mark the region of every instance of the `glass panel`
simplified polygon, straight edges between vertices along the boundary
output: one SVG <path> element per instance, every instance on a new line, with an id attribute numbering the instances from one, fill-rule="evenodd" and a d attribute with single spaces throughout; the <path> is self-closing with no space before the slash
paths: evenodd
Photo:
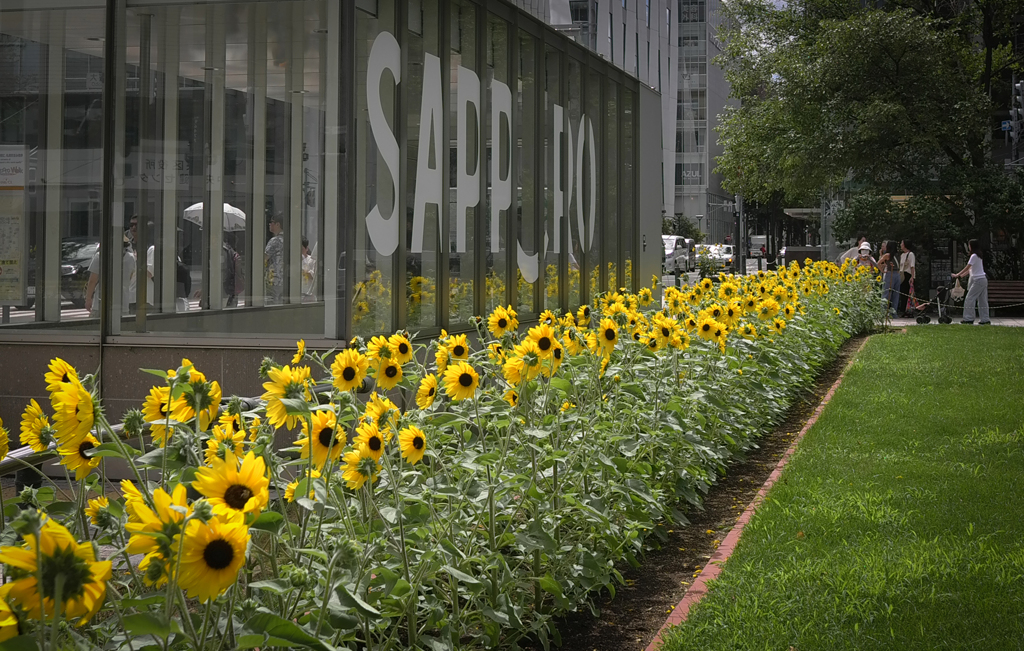
<path id="1" fill-rule="evenodd" d="M 126 217 L 138 222 L 131 247 L 137 252 L 139 276 L 146 275 L 147 283 L 133 283 L 126 296 L 136 305 L 133 317 L 121 320 L 120 332 L 231 334 L 288 334 L 322 336 L 323 308 L 318 258 L 321 250 L 325 62 L 321 60 L 322 45 L 328 36 L 325 0 L 270 3 L 230 3 L 129 7 L 126 19 L 125 171 L 123 197 Z"/>
<path id="2" fill-rule="evenodd" d="M 439 14 L 438 0 L 411 0 L 409 4 L 409 29 L 406 46 L 408 53 L 408 79 L 403 81 L 409 94 L 406 109 L 408 141 L 407 145 L 406 178 L 407 211 L 411 216 L 406 263 L 406 324 L 413 329 L 437 325 L 437 295 L 441 205 L 443 198 L 443 165 L 447 165 L 447 143 L 443 130 L 443 105 L 441 91 L 441 68 L 438 18 Z"/>
<path id="3" fill-rule="evenodd" d="M 395 6 L 391 0 L 379 0 L 375 16 L 356 8 L 356 149 L 355 156 L 356 178 L 356 220 L 353 264 L 354 286 L 352 313 L 354 333 L 362 336 L 393 330 L 392 307 L 392 290 L 394 278 L 393 254 L 399 242 L 397 194 L 396 190 L 400 161 L 397 141 L 394 136 L 397 130 L 396 102 L 401 60 L 397 41 L 388 35 L 395 30 Z"/>
<path id="4" fill-rule="evenodd" d="M 568 285 L 570 309 L 575 309 L 583 300 L 581 292 L 581 269 L 584 262 L 582 244 L 584 240 L 583 211 L 576 181 L 577 141 L 582 110 L 581 65 L 577 60 L 569 57 L 568 80 L 568 108 L 566 140 L 566 191 L 569 201 L 567 217 L 570 225 L 568 229 L 569 260 Z"/>
<path id="5" fill-rule="evenodd" d="M 621 180 L 620 238 L 623 263 L 624 263 L 622 283 L 629 291 L 634 291 L 639 285 L 648 283 L 648 279 L 639 278 L 634 286 L 633 272 L 634 226 L 634 165 L 635 149 L 633 134 L 634 95 L 630 90 L 621 89 L 621 128 L 623 132 L 623 149 L 621 157 Z"/>
<path id="6" fill-rule="evenodd" d="M 544 308 L 554 310 L 561 307 L 559 282 L 560 274 L 560 252 L 566 245 L 567 231 L 565 227 L 567 176 L 565 172 L 567 165 L 565 143 L 565 119 L 562 105 L 560 84 L 561 74 L 561 57 L 558 51 L 548 45 L 545 49 L 545 103 L 544 154 L 545 202 L 545 237 L 547 244 L 541 265 L 544 285 Z"/>
<path id="7" fill-rule="evenodd" d="M 536 194 L 537 164 L 536 157 L 537 119 L 537 89 L 535 68 L 537 61 L 537 43 L 527 32 L 519 31 L 519 76 L 518 83 L 515 136 L 517 140 L 517 182 L 516 199 L 518 231 L 517 264 L 517 292 L 518 310 L 525 316 L 536 314 L 535 299 L 536 284 L 539 276 L 538 226 L 536 212 Z"/>
<path id="8" fill-rule="evenodd" d="M 103 8 L 0 11 L 0 315 L 0 330 L 23 328 L 51 328 L 60 323 L 61 331 L 98 332 L 102 197 L 104 54 L 105 24 Z M 122 244 L 119 230 L 117 250 L 126 252 L 124 274 L 130 274 L 128 248 Z M 117 289 L 127 285 L 118 273 Z"/>
<path id="9" fill-rule="evenodd" d="M 617 97 L 618 84 L 609 79 L 605 79 L 605 106 L 604 135 L 602 139 L 600 160 L 604 161 L 604 169 L 603 186 L 604 196 L 600 213 L 603 224 L 603 257 L 606 273 L 605 288 L 609 291 L 615 291 L 620 285 L 618 278 L 618 249 L 619 239 L 616 231 L 620 215 L 618 208 L 618 169 L 620 165 L 618 155 L 618 139 L 619 119 Z"/>
<path id="10" fill-rule="evenodd" d="M 603 105 L 601 99 L 602 75 L 596 69 L 589 70 L 586 94 L 586 128 L 579 131 L 583 136 L 583 146 L 577 145 L 577 151 L 582 153 L 583 184 L 580 189 L 583 195 L 584 214 L 587 237 L 585 256 L 585 267 L 588 271 L 588 302 L 592 302 L 597 293 L 603 290 L 601 279 L 602 270 L 601 253 L 602 249 L 601 224 L 603 199 L 600 188 L 601 180 L 601 165 L 595 149 L 596 142 L 604 141 L 602 126 Z M 602 150 L 602 158 L 607 154 Z"/>
<path id="11" fill-rule="evenodd" d="M 488 14 L 486 48 L 487 106 L 486 110 L 487 122 L 485 133 L 488 140 L 487 198 L 488 213 L 485 219 L 486 265 L 485 312 L 489 313 L 497 306 L 508 302 L 508 246 L 506 240 L 508 215 L 513 199 L 513 179 L 511 130 L 512 108 L 508 53 L 508 25 L 504 20 Z"/>
<path id="12" fill-rule="evenodd" d="M 455 0 L 451 5 L 451 77 L 449 93 L 450 112 L 449 123 L 449 140 L 457 145 L 450 150 L 449 199 L 450 208 L 449 229 L 449 321 L 452 327 L 465 323 L 475 312 L 475 293 L 476 229 L 480 210 L 481 164 L 481 144 L 480 137 L 482 122 L 481 108 L 480 67 L 477 59 L 476 12 L 475 6 L 466 0 Z"/>

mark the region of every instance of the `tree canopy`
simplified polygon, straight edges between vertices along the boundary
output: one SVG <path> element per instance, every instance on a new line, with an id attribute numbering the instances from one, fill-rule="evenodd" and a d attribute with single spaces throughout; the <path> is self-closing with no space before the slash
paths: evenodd
<path id="1" fill-rule="evenodd" d="M 741 106 L 727 108 L 718 129 L 725 153 L 716 160 L 730 190 L 767 204 L 782 194 L 787 202 L 815 205 L 822 189 L 845 183 L 859 191 L 836 225 L 847 232 L 868 228 L 869 222 L 926 224 L 953 232 L 975 232 L 986 225 L 1021 228 L 1021 175 L 1007 173 L 992 159 L 991 138 L 995 108 L 1009 105 L 1009 71 L 1021 65 L 1010 43 L 1024 10 L 1024 0 L 886 2 L 882 10 L 849 0 L 798 0 L 781 6 L 770 0 L 734 0 L 726 5 L 725 50 L 719 61 Z M 890 200 L 893 194 L 911 197 L 902 203 Z"/>

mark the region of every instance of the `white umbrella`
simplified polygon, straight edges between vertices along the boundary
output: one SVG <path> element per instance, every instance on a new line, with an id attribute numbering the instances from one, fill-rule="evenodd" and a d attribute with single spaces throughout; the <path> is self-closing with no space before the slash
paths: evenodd
<path id="1" fill-rule="evenodd" d="M 244 212 L 229 204 L 223 203 L 223 231 L 245 231 L 246 227 L 246 216 Z M 201 202 L 188 207 L 184 212 L 184 218 L 189 221 L 194 223 L 201 228 L 203 224 L 203 203 Z"/>

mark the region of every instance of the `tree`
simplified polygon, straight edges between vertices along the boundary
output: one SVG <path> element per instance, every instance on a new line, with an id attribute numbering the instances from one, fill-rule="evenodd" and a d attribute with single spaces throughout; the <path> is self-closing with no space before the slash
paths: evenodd
<path id="1" fill-rule="evenodd" d="M 779 7 L 769 0 L 738 0 L 728 4 L 725 54 L 719 60 L 742 106 L 727 109 L 718 130 L 726 151 L 717 160 L 729 190 L 766 203 L 781 192 L 788 202 L 816 205 L 822 189 L 846 182 L 865 196 L 852 202 L 837 224 L 840 236 L 880 222 L 891 228 L 900 219 L 967 232 L 977 232 L 981 225 L 1019 226 L 1021 208 L 1011 198 L 1020 195 L 1021 178 L 1006 174 L 991 159 L 992 80 L 1018 64 L 1008 43 L 1014 12 L 1021 12 L 1021 0 L 981 0 L 975 3 L 925 2 L 889 2 L 885 10 L 863 8 L 859 2 L 797 0 Z M 904 205 L 887 199 L 894 194 L 914 197 Z"/>

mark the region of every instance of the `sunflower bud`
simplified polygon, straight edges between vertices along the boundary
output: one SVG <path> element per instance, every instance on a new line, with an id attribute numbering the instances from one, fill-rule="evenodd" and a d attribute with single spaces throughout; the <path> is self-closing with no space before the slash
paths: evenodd
<path id="1" fill-rule="evenodd" d="M 268 357 L 264 357 L 258 370 L 259 377 L 264 380 L 269 379 L 269 373 L 272 369 L 279 368 L 279 365 L 272 359 Z"/>
<path id="2" fill-rule="evenodd" d="M 25 486 L 19 494 L 19 501 L 27 507 L 34 507 L 38 508 L 40 505 L 37 496 L 37 490 L 31 486 Z"/>
<path id="3" fill-rule="evenodd" d="M 146 568 L 145 578 L 147 583 L 154 584 L 158 584 L 165 575 L 165 560 L 156 554 L 154 554 Z"/>
<path id="4" fill-rule="evenodd" d="M 206 524 L 213 516 L 213 511 L 212 507 L 208 501 L 204 499 L 196 501 L 193 505 L 193 517 Z"/>
<path id="5" fill-rule="evenodd" d="M 362 553 L 362 547 L 358 542 L 351 540 L 345 540 L 340 542 L 337 552 L 338 564 L 348 569 L 353 569 L 355 568 Z"/>
<path id="6" fill-rule="evenodd" d="M 144 416 L 141 410 L 136 409 L 132 409 L 125 412 L 122 422 L 123 424 L 123 435 L 127 438 L 136 438 L 142 435 L 145 424 Z"/>

